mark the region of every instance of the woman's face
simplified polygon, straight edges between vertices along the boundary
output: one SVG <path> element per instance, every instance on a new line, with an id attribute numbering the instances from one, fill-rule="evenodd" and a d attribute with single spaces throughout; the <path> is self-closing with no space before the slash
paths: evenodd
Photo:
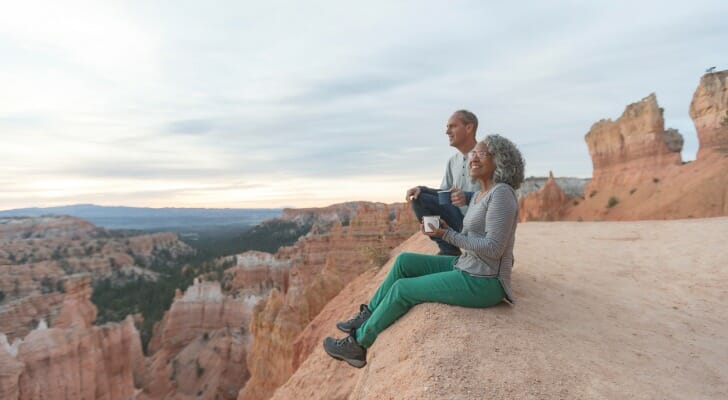
<path id="1" fill-rule="evenodd" d="M 495 170 L 495 165 L 492 154 L 488 151 L 488 147 L 480 141 L 468 155 L 469 159 L 468 159 L 471 177 L 479 179 L 491 179 Z"/>

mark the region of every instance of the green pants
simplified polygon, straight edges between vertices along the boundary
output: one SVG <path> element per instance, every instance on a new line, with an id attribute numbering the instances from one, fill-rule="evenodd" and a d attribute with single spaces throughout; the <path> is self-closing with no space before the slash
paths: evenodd
<path id="1" fill-rule="evenodd" d="M 453 268 L 456 260 L 455 256 L 442 256 L 411 253 L 400 253 L 384 280 L 370 301 L 368 306 L 372 313 L 370 317 L 356 332 L 356 340 L 361 346 L 368 348 L 373 344 L 379 334 L 415 305 L 426 302 L 434 302 L 476 308 L 482 308 L 498 304 L 506 296 L 497 278 L 478 278 Z"/>

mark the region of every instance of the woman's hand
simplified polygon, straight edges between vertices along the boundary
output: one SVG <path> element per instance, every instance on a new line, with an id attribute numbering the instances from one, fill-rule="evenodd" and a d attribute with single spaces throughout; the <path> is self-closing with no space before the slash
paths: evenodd
<path id="1" fill-rule="evenodd" d="M 439 219 L 439 227 L 435 227 L 434 225 L 429 224 L 428 228 L 432 230 L 431 232 L 425 231 L 424 223 L 421 223 L 421 230 L 424 235 L 431 237 L 442 238 L 449 227 L 443 219 Z"/>

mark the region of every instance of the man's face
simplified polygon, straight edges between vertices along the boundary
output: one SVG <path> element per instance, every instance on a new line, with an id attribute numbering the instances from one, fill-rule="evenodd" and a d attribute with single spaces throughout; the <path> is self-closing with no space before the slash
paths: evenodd
<path id="1" fill-rule="evenodd" d="M 466 143 L 469 138 L 472 134 L 472 124 L 466 125 L 462 122 L 458 114 L 453 114 L 448 120 L 446 133 L 449 139 L 449 145 L 456 148 Z"/>

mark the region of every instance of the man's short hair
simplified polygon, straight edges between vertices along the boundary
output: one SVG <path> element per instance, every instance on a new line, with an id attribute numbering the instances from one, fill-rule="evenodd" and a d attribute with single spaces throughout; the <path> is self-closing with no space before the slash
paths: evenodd
<path id="1" fill-rule="evenodd" d="M 466 125 L 469 124 L 474 124 L 474 131 L 473 129 L 474 135 L 477 131 L 478 125 L 478 120 L 477 116 L 473 113 L 467 110 L 462 109 L 455 112 L 458 116 L 461 122 Z"/>

